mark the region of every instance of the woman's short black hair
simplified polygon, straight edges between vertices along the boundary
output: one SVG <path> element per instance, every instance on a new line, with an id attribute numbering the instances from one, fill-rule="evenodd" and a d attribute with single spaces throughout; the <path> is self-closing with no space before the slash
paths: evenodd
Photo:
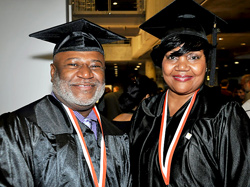
<path id="1" fill-rule="evenodd" d="M 166 53 L 177 47 L 178 47 L 182 44 L 184 44 L 180 49 L 179 51 L 175 53 L 175 56 L 182 56 L 182 55 L 191 51 L 198 51 L 203 50 L 207 63 L 210 58 L 210 54 L 211 52 L 212 46 L 208 41 L 203 38 L 197 36 L 180 34 L 176 34 L 163 39 L 161 43 L 153 48 L 153 50 L 151 53 L 151 57 L 156 66 L 162 67 L 162 61 Z"/>

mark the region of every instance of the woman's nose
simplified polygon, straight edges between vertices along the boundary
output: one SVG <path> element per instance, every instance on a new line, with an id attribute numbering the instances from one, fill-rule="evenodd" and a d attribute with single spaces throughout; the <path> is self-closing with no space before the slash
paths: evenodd
<path id="1" fill-rule="evenodd" d="M 180 56 L 177 62 L 176 70 L 183 71 L 188 71 L 190 67 L 189 67 L 187 58 L 185 56 L 181 56 L 181 58 Z"/>

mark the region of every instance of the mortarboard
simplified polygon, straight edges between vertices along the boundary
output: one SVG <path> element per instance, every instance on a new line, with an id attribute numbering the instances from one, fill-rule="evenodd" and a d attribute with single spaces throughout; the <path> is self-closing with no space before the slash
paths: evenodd
<path id="1" fill-rule="evenodd" d="M 145 22 L 139 26 L 140 28 L 158 38 L 162 41 L 174 34 L 179 34 L 192 35 L 200 37 L 207 40 L 207 35 L 212 34 L 212 44 L 214 48 L 212 52 L 211 63 L 210 81 L 210 85 L 214 85 L 214 78 L 216 62 L 216 56 L 217 34 L 217 27 L 222 28 L 226 25 L 225 21 L 209 11 L 204 8 L 194 1 L 192 0 L 176 0 L 170 4 L 163 9 Z"/>
<path id="2" fill-rule="evenodd" d="M 40 31 L 30 34 L 29 36 L 56 44 L 53 54 L 54 55 L 60 52 L 67 51 L 97 51 L 105 55 L 101 44 L 111 43 L 112 42 L 126 39 L 126 38 L 104 28 L 89 21 L 85 19 L 80 19 L 75 21 L 74 21 L 63 24 L 53 27 Z"/>
<path id="3" fill-rule="evenodd" d="M 141 23 L 140 28 L 160 39 L 164 38 L 168 35 L 178 32 L 178 33 L 194 35 L 199 36 L 206 39 L 206 35 L 211 35 L 215 22 L 218 28 L 222 28 L 226 23 L 226 22 L 214 14 L 204 8 L 194 1 L 192 0 L 176 0 L 170 4 L 163 9 L 155 15 L 142 24 Z"/>

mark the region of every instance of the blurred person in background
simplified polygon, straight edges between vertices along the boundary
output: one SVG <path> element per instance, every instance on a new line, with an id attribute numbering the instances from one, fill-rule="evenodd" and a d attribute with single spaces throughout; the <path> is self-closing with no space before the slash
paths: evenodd
<path id="1" fill-rule="evenodd" d="M 237 100 L 242 106 L 244 99 L 245 101 L 246 94 L 244 89 L 242 85 L 241 84 L 237 84 L 233 91 L 233 98 L 236 102 Z"/>
<path id="2" fill-rule="evenodd" d="M 245 74 L 247 75 L 242 76 L 241 83 L 245 90 L 246 94 L 246 96 L 243 102 L 243 105 L 242 106 L 247 113 L 250 118 L 250 74 Z"/>
<path id="3" fill-rule="evenodd" d="M 122 113 L 117 116 L 113 119 L 113 123 L 119 128 L 125 132 L 128 133 L 130 129 L 131 123 L 131 119 L 134 112 L 143 99 L 149 98 L 150 97 L 156 95 L 157 91 L 157 84 L 151 79 L 144 75 L 139 75 L 129 84 L 127 88 L 122 94 L 119 99 L 119 104 L 122 111 Z"/>
<path id="4" fill-rule="evenodd" d="M 110 92 L 104 95 L 103 97 L 97 105 L 98 109 L 99 109 L 101 114 L 107 118 L 108 120 L 112 121 L 113 119 L 114 118 L 122 112 L 119 106 L 119 98 L 123 92 L 122 88 L 120 86 L 116 85 L 113 87 L 113 91 Z"/>
<path id="5" fill-rule="evenodd" d="M 227 97 L 232 98 L 233 95 L 231 91 L 229 90 L 228 89 L 229 85 L 229 81 L 227 79 L 223 79 L 220 83 L 221 93 L 222 94 Z"/>
<path id="6" fill-rule="evenodd" d="M 247 75 L 243 75 L 241 79 L 241 84 L 243 87 L 246 93 L 246 96 L 243 102 L 245 102 L 250 99 L 250 74 L 245 74 Z"/>

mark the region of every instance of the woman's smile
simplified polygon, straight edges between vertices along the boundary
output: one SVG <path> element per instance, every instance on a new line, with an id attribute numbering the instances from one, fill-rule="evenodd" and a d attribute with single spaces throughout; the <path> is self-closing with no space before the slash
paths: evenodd
<path id="1" fill-rule="evenodd" d="M 190 80 L 194 77 L 193 76 L 185 75 L 173 75 L 174 80 L 182 82 L 185 82 Z"/>

